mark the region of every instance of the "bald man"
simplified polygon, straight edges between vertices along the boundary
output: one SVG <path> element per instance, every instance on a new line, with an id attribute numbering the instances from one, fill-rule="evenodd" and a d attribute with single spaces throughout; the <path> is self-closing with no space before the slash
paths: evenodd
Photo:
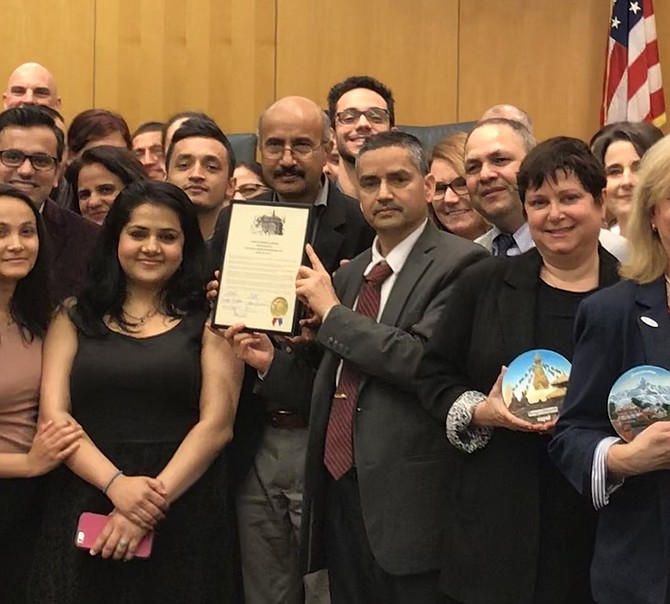
<path id="1" fill-rule="evenodd" d="M 22 64 L 13 71 L 9 78 L 6 90 L 3 94 L 4 109 L 25 105 L 44 105 L 60 111 L 61 99 L 58 95 L 56 83 L 52 74 L 43 66 L 37 63 L 31 62 Z"/>
<path id="2" fill-rule="evenodd" d="M 529 114 L 516 106 L 508 104 L 498 104 L 500 105 L 495 105 L 486 110 L 480 119 L 481 122 L 493 118 L 501 118 L 517 122 L 521 124 L 532 134 L 533 123 Z"/>
<path id="3" fill-rule="evenodd" d="M 332 146 L 330 125 L 323 111 L 312 101 L 306 98 L 297 96 L 290 96 L 281 99 L 272 105 L 261 115 L 258 126 L 263 172 L 267 182 L 277 193 L 280 199 L 314 204 L 323 188 L 324 181 L 322 175 L 330 146 Z"/>
<path id="4" fill-rule="evenodd" d="M 285 384 L 264 383 L 257 371 L 259 367 L 248 365 L 236 419 L 235 438 L 227 453 L 240 482 L 236 493 L 246 604 L 294 604 L 327 602 L 327 587 L 319 582 L 308 584 L 306 600 L 302 596 L 302 579 L 298 560 L 303 484 L 311 389 L 292 390 L 289 383 L 300 380 L 293 373 Z M 358 202 L 338 191 L 323 174 L 330 137 L 330 124 L 323 111 L 308 98 L 291 96 L 281 99 L 268 108 L 260 117 L 258 130 L 262 169 L 266 180 L 273 190 L 268 199 L 288 203 L 305 203 L 314 206 L 314 223 L 308 238 L 329 273 L 338 269 L 341 260 L 352 258 L 371 246 L 374 233 L 363 217 Z M 230 218 L 230 207 L 221 211 L 211 249 L 219 267 Z M 292 356 L 296 344 L 276 341 L 274 345 Z M 313 361 L 300 369 L 311 375 L 319 360 L 318 356 L 306 356 Z"/>

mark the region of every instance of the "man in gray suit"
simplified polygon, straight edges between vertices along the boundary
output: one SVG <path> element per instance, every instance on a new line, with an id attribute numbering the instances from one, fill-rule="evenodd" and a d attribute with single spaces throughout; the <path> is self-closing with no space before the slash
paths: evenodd
<path id="1" fill-rule="evenodd" d="M 424 346 L 441 314 L 446 288 L 464 267 L 487 255 L 480 246 L 434 228 L 427 220 L 427 208 L 435 187 L 420 141 L 405 132 L 387 132 L 367 139 L 357 160 L 361 210 L 377 234 L 373 246 L 340 269 L 333 280 L 311 248 L 307 248 L 312 267 L 301 266 L 296 283 L 296 292 L 322 322 L 315 337 L 323 354 L 314 383 L 310 421 L 303 510 L 303 555 L 305 572 L 329 569 L 332 604 L 441 603 L 437 582 L 440 546 L 440 515 L 445 504 L 449 482 L 449 453 L 445 445 L 444 426 L 429 416 L 420 405 L 413 380 Z M 238 351 L 246 351 L 246 362 L 253 356 L 266 381 L 289 398 L 301 390 L 296 371 L 288 373 L 298 357 L 268 348 L 262 364 L 260 337 L 231 328 L 227 335 Z M 311 385 L 310 372 L 304 371 L 305 381 Z"/>

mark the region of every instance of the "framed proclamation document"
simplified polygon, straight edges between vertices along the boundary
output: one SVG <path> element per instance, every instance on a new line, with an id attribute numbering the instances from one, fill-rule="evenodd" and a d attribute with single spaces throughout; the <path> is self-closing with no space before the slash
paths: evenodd
<path id="1" fill-rule="evenodd" d="M 213 316 L 213 326 L 224 327 L 243 322 L 247 330 L 288 335 L 296 332 L 301 308 L 295 293 L 295 282 L 298 270 L 305 260 L 305 247 L 311 227 L 312 206 L 303 204 L 286 204 L 278 202 L 239 201 L 232 203 L 228 233 L 220 273 L 220 283 Z"/>

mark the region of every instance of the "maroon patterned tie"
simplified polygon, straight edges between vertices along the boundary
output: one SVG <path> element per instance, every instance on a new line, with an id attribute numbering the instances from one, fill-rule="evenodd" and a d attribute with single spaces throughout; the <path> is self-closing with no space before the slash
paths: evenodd
<path id="1" fill-rule="evenodd" d="M 355 365 L 345 360 L 343 364 L 331 409 L 326 436 L 324 458 L 324 463 L 335 480 L 340 479 L 353 465 L 353 433 L 352 429 L 353 417 L 361 375 Z M 360 314 L 370 317 L 376 321 L 379 310 L 382 284 L 394 271 L 383 261 L 373 267 L 365 278 L 365 282 L 360 290 L 355 311 Z"/>

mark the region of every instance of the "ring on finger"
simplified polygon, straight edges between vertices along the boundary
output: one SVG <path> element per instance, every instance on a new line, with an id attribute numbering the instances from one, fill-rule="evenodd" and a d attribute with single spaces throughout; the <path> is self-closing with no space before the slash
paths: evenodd
<path id="1" fill-rule="evenodd" d="M 122 538 L 118 541 L 118 543 L 117 547 L 120 549 L 126 549 L 128 545 L 128 541 Z"/>

